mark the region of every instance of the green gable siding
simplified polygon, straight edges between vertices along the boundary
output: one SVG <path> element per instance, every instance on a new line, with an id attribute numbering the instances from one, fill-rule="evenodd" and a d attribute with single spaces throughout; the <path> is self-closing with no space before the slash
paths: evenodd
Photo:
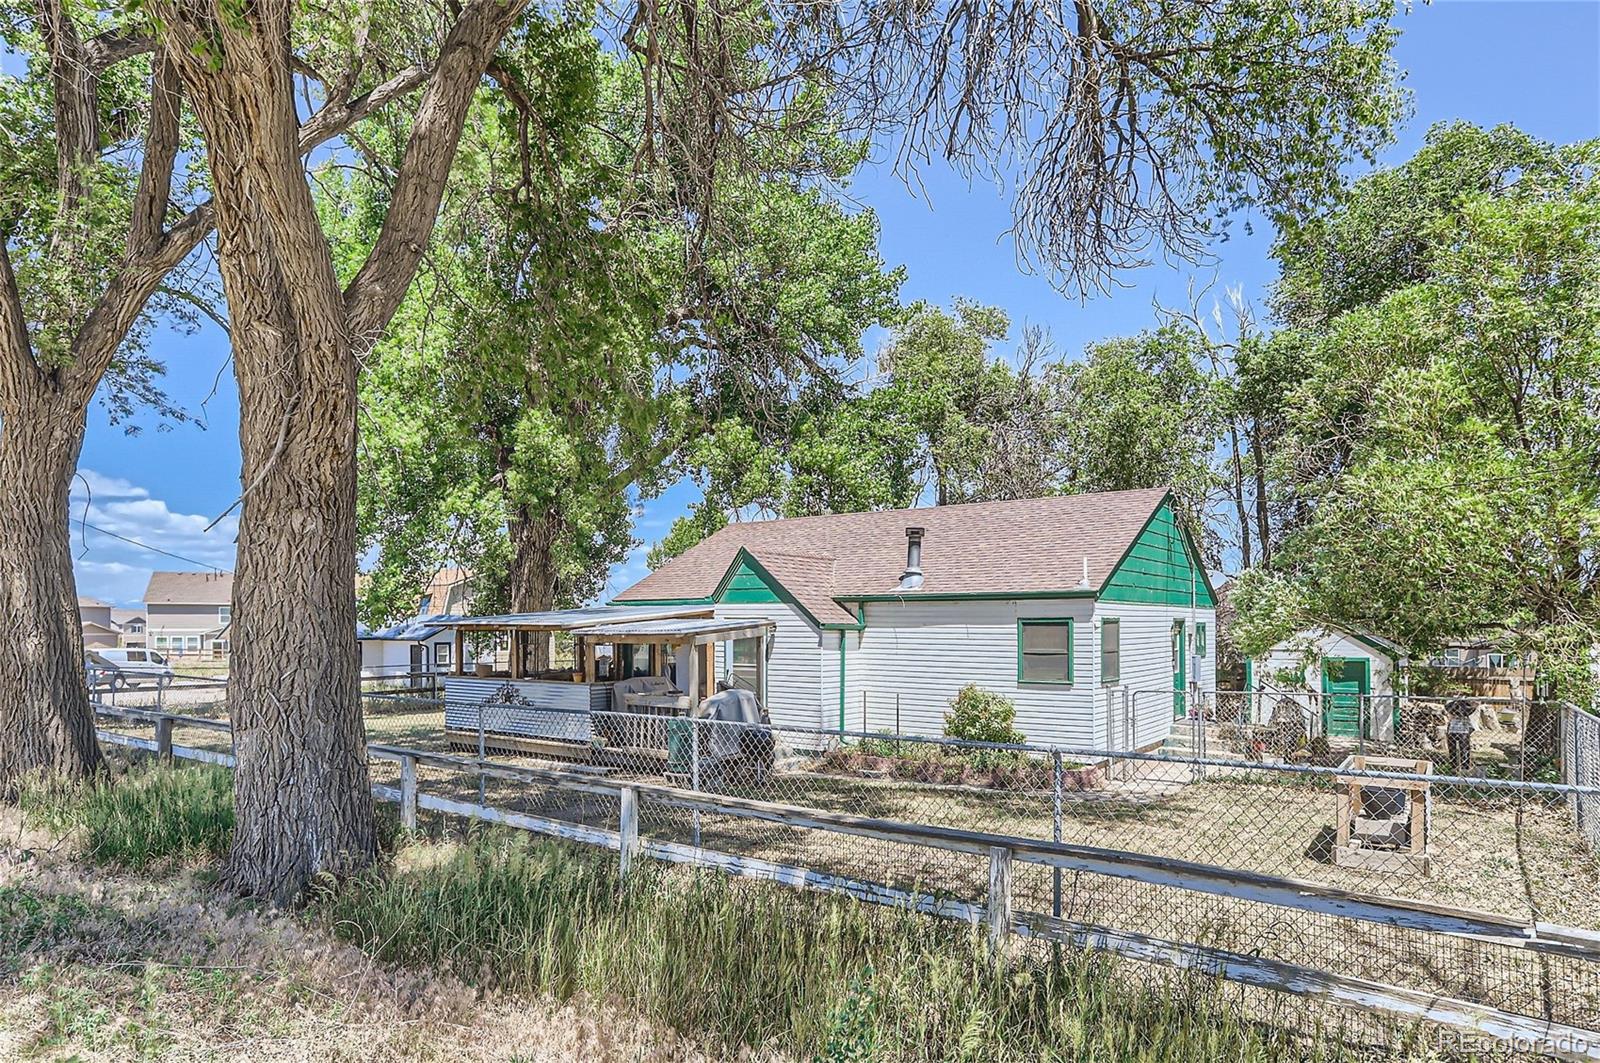
<path id="1" fill-rule="evenodd" d="M 776 588 L 769 584 L 763 576 L 752 567 L 747 559 L 742 559 L 727 581 L 717 600 L 726 603 L 778 603 L 783 601 Z"/>
<path id="2" fill-rule="evenodd" d="M 1192 600 L 1200 607 L 1214 607 L 1214 600 L 1204 574 L 1196 569 L 1193 553 L 1177 523 L 1169 504 L 1164 503 L 1153 516 L 1106 583 L 1099 597 L 1104 601 L 1187 606 Z"/>

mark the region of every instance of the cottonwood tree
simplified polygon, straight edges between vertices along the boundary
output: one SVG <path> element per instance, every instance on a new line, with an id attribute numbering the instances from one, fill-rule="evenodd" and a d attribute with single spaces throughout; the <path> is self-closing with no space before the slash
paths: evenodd
<path id="1" fill-rule="evenodd" d="M 832 373 L 832 366 L 860 355 L 860 333 L 892 312 L 901 271 L 886 270 L 876 250 L 877 221 L 870 211 L 851 213 L 806 183 L 814 176 L 842 181 L 862 157 L 860 150 L 804 122 L 760 136 L 771 174 L 730 166 L 712 190 L 714 222 L 704 232 L 648 187 L 628 187 L 641 110 L 636 78 L 603 53 L 587 21 L 530 16 L 513 49 L 502 49 L 491 76 L 514 91 L 485 94 L 469 119 L 434 244 L 395 325 L 367 361 L 362 378 L 360 519 L 363 544 L 379 551 L 361 606 L 370 623 L 402 615 L 431 571 L 452 558 L 475 570 L 475 609 L 533 611 L 590 600 L 632 545 L 632 497 L 651 494 L 679 474 L 682 453 L 718 420 L 745 413 L 768 417 L 793 391 Z M 393 166 L 376 157 L 334 195 L 353 202 L 382 198 Z M 372 211 L 346 207 L 340 215 L 367 219 Z"/>
<path id="2" fill-rule="evenodd" d="M 1295 348 L 1299 373 L 1287 395 L 1287 430 L 1273 459 L 1276 487 L 1295 515 L 1272 566 L 1246 580 L 1240 610 L 1263 637 L 1310 617 L 1363 625 L 1422 651 L 1454 638 L 1507 634 L 1541 658 L 1541 668 L 1576 692 L 1587 686 L 1588 654 L 1600 625 L 1600 571 L 1592 547 L 1600 502 L 1600 142 L 1553 146 L 1510 129 L 1437 127 L 1414 160 L 1356 183 L 1345 206 L 1284 250 L 1284 317 L 1298 324 L 1279 339 Z"/>
<path id="3" fill-rule="evenodd" d="M 687 216 L 710 223 L 708 195 L 719 167 L 739 161 L 740 131 L 802 103 L 873 131 L 897 131 L 907 167 L 933 153 L 972 169 L 1017 165 L 1020 245 L 1069 285 L 1099 285 L 1160 243 L 1179 254 L 1199 253 L 1220 215 L 1251 202 L 1275 212 L 1302 212 L 1337 190 L 1339 165 L 1382 144 L 1401 108 L 1390 62 L 1392 4 L 1323 0 L 1222 6 L 1190 0 L 1016 5 L 878 2 L 848 5 L 713 3 L 631 5 L 605 38 L 636 61 L 644 93 L 637 179 L 664 183 Z M 316 871 L 346 868 L 369 858 L 373 840 L 356 681 L 352 583 L 355 547 L 355 385 L 358 362 L 398 307 L 427 243 L 465 113 L 500 39 L 520 15 L 520 0 L 476 0 L 449 14 L 376 244 L 348 284 L 340 286 L 297 146 L 296 71 L 336 90 L 365 76 L 359 60 L 338 67 L 302 52 L 341 43 L 348 25 L 361 45 L 381 26 L 358 10 L 305 12 L 287 0 L 151 0 L 148 5 L 204 132 L 212 179 L 220 270 L 232 317 L 245 491 L 239 546 L 236 656 L 229 694 L 239 747 L 238 826 L 229 874 L 243 890 L 290 898 Z"/>
<path id="4" fill-rule="evenodd" d="M 0 566 L 0 605 L 11 619 L 5 663 L 0 666 L 0 791 L 9 789 L 21 773 L 41 769 L 65 777 L 83 777 L 100 764 L 85 684 L 68 533 L 68 494 L 96 390 L 113 419 L 124 419 L 143 405 L 171 418 L 183 415 L 163 398 L 158 382 L 162 364 L 147 353 L 150 301 L 170 296 L 161 309 L 182 314 L 191 299 L 208 299 L 203 280 L 173 274 L 205 240 L 213 223 L 202 156 L 188 123 L 176 67 L 138 16 L 122 14 L 116 6 L 42 1 L 0 13 L 0 40 L 27 65 L 18 74 L 0 74 L 0 359 Z M 416 81 L 402 78 L 324 109 L 299 132 L 299 150 L 308 150 Z"/>

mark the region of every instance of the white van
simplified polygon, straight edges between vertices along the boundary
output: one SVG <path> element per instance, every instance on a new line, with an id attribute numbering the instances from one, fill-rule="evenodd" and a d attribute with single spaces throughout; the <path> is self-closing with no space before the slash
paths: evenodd
<path id="1" fill-rule="evenodd" d="M 85 664 L 91 688 L 108 688 L 116 690 L 152 683 L 163 688 L 173 680 L 174 672 L 165 656 L 155 650 L 127 648 L 102 648 L 85 651 Z"/>

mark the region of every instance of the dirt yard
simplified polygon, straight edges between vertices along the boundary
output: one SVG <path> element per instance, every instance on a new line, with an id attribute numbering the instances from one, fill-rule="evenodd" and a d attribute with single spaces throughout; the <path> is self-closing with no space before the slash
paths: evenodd
<path id="1" fill-rule="evenodd" d="M 387 968 L 290 916 L 276 915 L 225 896 L 191 872 L 160 881 L 105 873 L 79 863 L 66 844 L 23 828 L 14 813 L 0 812 L 0 1060 L 322 1060 L 695 1061 L 711 1058 L 671 1031 L 654 1028 L 615 1006 L 592 1001 L 571 1005 L 481 995 L 453 979 Z"/>

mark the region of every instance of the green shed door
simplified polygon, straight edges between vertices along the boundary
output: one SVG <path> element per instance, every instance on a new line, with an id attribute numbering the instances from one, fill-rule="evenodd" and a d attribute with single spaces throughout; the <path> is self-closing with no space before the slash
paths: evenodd
<path id="1" fill-rule="evenodd" d="M 1184 620 L 1173 621 L 1171 632 L 1171 651 L 1173 666 L 1173 718 L 1180 718 L 1186 716 L 1186 691 L 1187 651 Z"/>
<path id="2" fill-rule="evenodd" d="M 1364 696 L 1370 693 L 1370 662 L 1363 658 L 1324 658 L 1322 675 L 1324 733 L 1330 737 L 1356 737 L 1360 734 L 1361 710 Z"/>

